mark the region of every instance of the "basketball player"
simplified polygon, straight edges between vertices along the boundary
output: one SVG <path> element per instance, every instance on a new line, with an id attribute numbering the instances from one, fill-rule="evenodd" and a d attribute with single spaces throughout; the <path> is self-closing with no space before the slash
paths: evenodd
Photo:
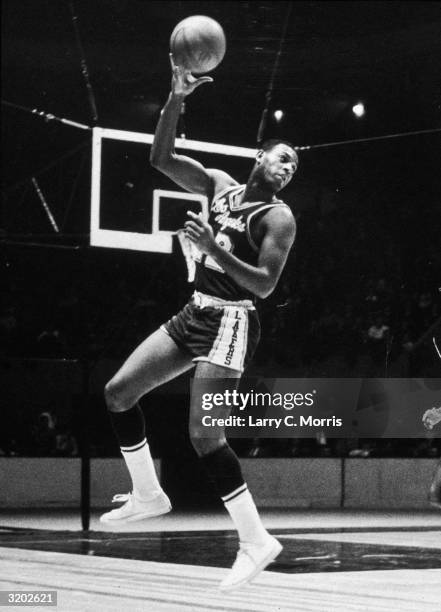
<path id="1" fill-rule="evenodd" d="M 105 389 L 105 397 L 116 435 L 133 482 L 132 494 L 115 496 L 114 501 L 125 501 L 121 507 L 103 515 L 101 521 L 116 524 L 121 521 L 133 521 L 169 512 L 171 506 L 157 479 L 145 435 L 143 415 L 137 402 L 144 394 L 193 367 L 195 378 L 226 380 L 228 390 L 235 389 L 243 371 L 255 350 L 259 339 L 259 323 L 254 304 L 256 297 L 265 298 L 274 290 L 294 241 L 296 228 L 290 208 L 275 195 L 290 182 L 298 166 L 298 157 L 291 144 L 280 141 L 270 141 L 261 147 L 246 185 L 241 185 L 222 170 L 206 168 L 193 159 L 175 153 L 174 147 L 176 128 L 182 103 L 201 84 L 212 81 L 210 77 L 195 78 L 188 70 L 175 65 L 171 56 L 172 82 L 170 95 L 160 117 L 151 151 L 150 163 L 187 191 L 207 196 L 211 204 L 208 222 L 190 211 L 184 233 L 197 249 L 195 291 L 190 301 L 180 312 L 144 341 L 130 356 Z M 223 430 L 214 439 L 201 434 L 201 405 L 193 395 L 190 404 L 189 433 L 193 447 L 214 483 L 238 532 L 240 548 L 232 569 L 219 587 L 228 591 L 250 581 L 278 555 L 283 547 L 264 527 L 243 477 L 238 459 L 228 444 Z M 228 417 L 229 408 L 217 406 L 210 413 L 213 418 Z"/>
<path id="2" fill-rule="evenodd" d="M 429 500 L 430 504 L 441 509 L 441 462 L 437 468 L 433 477 L 429 492 Z M 437 408 L 435 407 L 425 411 L 422 419 L 425 427 L 430 430 L 441 421 L 441 406 Z"/>
<path id="3" fill-rule="evenodd" d="M 432 481 L 429 491 L 429 503 L 436 507 L 441 508 L 441 463 L 439 463 L 434 475 Z M 434 426 L 441 422 L 441 406 L 439 407 L 434 407 L 425 411 L 422 418 L 423 423 L 427 430 L 432 430 Z M 436 352 L 441 360 L 441 354 L 434 336 L 433 341 Z"/>

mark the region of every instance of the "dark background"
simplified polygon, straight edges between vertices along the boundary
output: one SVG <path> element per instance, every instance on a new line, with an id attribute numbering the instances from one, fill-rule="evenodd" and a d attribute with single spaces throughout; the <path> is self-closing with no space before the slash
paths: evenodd
<path id="1" fill-rule="evenodd" d="M 292 2 L 264 137 L 285 137 L 299 147 L 357 139 L 357 143 L 313 148 L 300 153 L 300 170 L 282 197 L 292 206 L 299 227 L 296 243 L 277 291 L 260 307 L 264 331 L 254 368 L 268 376 L 439 376 L 439 365 L 431 339 L 439 333 L 441 261 L 440 256 L 440 136 L 437 132 L 366 142 L 366 138 L 440 128 L 441 12 L 439 2 L 391 2 Z M 90 192 L 90 133 L 27 112 L 28 107 L 85 124 L 147 132 L 153 131 L 169 89 L 168 38 L 178 20 L 193 14 L 207 14 L 222 23 L 228 40 L 225 61 L 213 72 L 214 84 L 201 87 L 188 101 L 185 122 L 186 138 L 254 147 L 265 98 L 290 2 L 145 2 L 138 0 L 79 0 L 73 4 L 97 110 L 97 121 L 93 118 L 69 1 L 2 1 L 2 99 L 9 104 L 2 107 L 3 180 L 0 337 L 4 371 L 19 360 L 34 358 L 86 359 L 91 366 L 105 359 L 113 360 L 115 369 L 135 346 L 186 301 L 189 294 L 183 262 L 177 251 L 171 256 L 88 248 Z M 35 176 L 61 228 L 60 236 L 53 231 L 29 180 Z M 133 180 L 127 167 L 117 165 L 113 171 L 127 184 Z M 25 442 L 16 442 L 17 452 L 34 452 L 31 433 Z M 47 407 L 40 404 L 28 409 L 28 420 L 34 422 Z M 114 442 L 96 439 L 96 454 L 107 452 Z M 358 120 L 350 109 L 363 100 L 367 114 Z M 375 340 L 368 330 L 385 325 L 388 329 Z M 285 111 L 284 119 L 278 124 L 271 114 L 276 108 Z M 95 403 L 105 420 L 101 397 L 96 391 Z M 10 453 L 10 435 L 4 434 L 3 447 Z"/>

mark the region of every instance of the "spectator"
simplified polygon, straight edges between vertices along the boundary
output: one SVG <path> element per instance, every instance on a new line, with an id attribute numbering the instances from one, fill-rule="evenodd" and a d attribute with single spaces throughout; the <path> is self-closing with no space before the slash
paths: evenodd
<path id="1" fill-rule="evenodd" d="M 373 377 L 382 375 L 384 371 L 383 368 L 387 358 L 387 353 L 389 349 L 390 329 L 385 323 L 383 315 L 377 315 L 374 320 L 374 322 L 367 331 L 367 338 L 368 350 L 371 361 L 371 367 L 369 375 Z"/>
<path id="2" fill-rule="evenodd" d="M 37 423 L 33 430 L 34 452 L 36 456 L 52 456 L 56 454 L 57 444 L 56 440 L 57 436 L 54 419 L 50 412 L 41 412 L 38 417 Z"/>

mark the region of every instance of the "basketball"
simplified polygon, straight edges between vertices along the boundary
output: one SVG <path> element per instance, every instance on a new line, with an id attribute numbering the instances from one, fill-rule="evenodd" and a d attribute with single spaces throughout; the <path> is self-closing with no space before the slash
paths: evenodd
<path id="1" fill-rule="evenodd" d="M 176 65 L 181 66 L 196 74 L 206 73 L 217 67 L 223 59 L 226 48 L 226 39 L 221 25 L 216 21 L 210 17 L 197 15 L 189 17 L 178 23 L 171 34 L 170 43 L 170 49 Z"/>

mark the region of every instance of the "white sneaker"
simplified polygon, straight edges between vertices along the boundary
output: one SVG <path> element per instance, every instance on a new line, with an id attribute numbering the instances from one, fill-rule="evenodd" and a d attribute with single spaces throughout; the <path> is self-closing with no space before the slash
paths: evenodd
<path id="1" fill-rule="evenodd" d="M 132 522 L 141 520 L 146 518 L 153 517 L 168 513 L 171 509 L 171 504 L 169 498 L 162 490 L 156 497 L 148 501 L 142 501 L 134 497 L 133 493 L 123 494 L 118 494 L 113 497 L 112 503 L 119 502 L 125 502 L 122 506 L 106 513 L 100 517 L 100 521 L 104 523 L 109 523 L 116 521 Z"/>
<path id="2" fill-rule="evenodd" d="M 262 546 L 246 544 L 241 544 L 234 564 L 228 575 L 221 583 L 219 589 L 225 591 L 232 590 L 249 582 L 278 556 L 283 547 L 273 536 L 269 535 L 268 541 Z"/>

